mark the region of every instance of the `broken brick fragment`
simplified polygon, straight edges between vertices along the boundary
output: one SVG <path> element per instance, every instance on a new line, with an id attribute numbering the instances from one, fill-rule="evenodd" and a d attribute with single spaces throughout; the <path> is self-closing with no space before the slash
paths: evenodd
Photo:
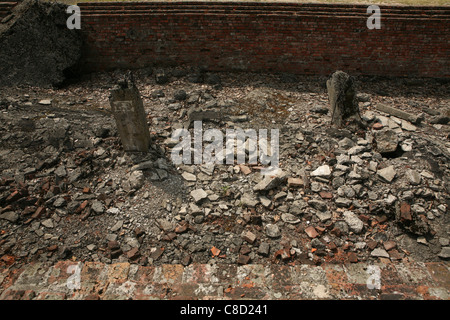
<path id="1" fill-rule="evenodd" d="M 220 254 L 221 250 L 213 246 L 211 249 L 211 251 L 213 255 L 214 256 L 218 256 Z"/>
<path id="2" fill-rule="evenodd" d="M 355 252 L 349 252 L 348 254 L 348 258 L 349 262 L 353 263 L 357 263 L 358 262 L 358 258 Z"/>
<path id="3" fill-rule="evenodd" d="M 53 252 L 57 250 L 58 248 L 58 246 L 57 245 L 53 245 L 48 247 L 47 246 L 47 250 L 50 252 Z"/>
<path id="4" fill-rule="evenodd" d="M 241 265 L 245 265 L 249 263 L 250 259 L 250 257 L 246 255 L 240 254 L 238 258 L 237 263 Z"/>
<path id="5" fill-rule="evenodd" d="M 127 252 L 127 258 L 131 260 L 134 260 L 140 257 L 139 249 L 137 248 L 133 248 Z"/>
<path id="6" fill-rule="evenodd" d="M 240 253 L 244 255 L 246 255 L 250 253 L 251 251 L 251 249 L 246 245 L 242 245 L 240 249 Z"/>
<path id="7" fill-rule="evenodd" d="M 332 199 L 333 197 L 332 193 L 330 192 L 325 191 L 321 191 L 319 194 L 322 199 Z"/>
<path id="8" fill-rule="evenodd" d="M 256 239 L 256 235 L 250 231 L 244 231 L 242 234 L 242 238 L 249 243 L 254 243 Z"/>
<path id="9" fill-rule="evenodd" d="M 306 234 L 311 238 L 315 238 L 319 235 L 315 228 L 312 226 L 310 226 L 305 229 Z"/>
<path id="10" fill-rule="evenodd" d="M 34 219 L 40 218 L 46 211 L 46 208 L 41 206 L 42 207 L 38 207 L 34 213 L 31 218 Z"/>
<path id="11" fill-rule="evenodd" d="M 175 233 L 180 234 L 186 232 L 188 227 L 187 224 L 178 224 L 175 228 Z"/>
<path id="12" fill-rule="evenodd" d="M 412 221 L 411 208 L 411 207 L 408 203 L 402 202 L 400 206 L 400 219 L 403 221 Z"/>
<path id="13" fill-rule="evenodd" d="M 15 201 L 21 197 L 21 194 L 17 190 L 13 192 L 6 198 L 6 202 L 8 203 L 13 202 Z"/>
<path id="14" fill-rule="evenodd" d="M 134 231 L 135 236 L 138 238 L 139 238 L 145 235 L 145 231 L 140 227 L 137 227 Z"/>

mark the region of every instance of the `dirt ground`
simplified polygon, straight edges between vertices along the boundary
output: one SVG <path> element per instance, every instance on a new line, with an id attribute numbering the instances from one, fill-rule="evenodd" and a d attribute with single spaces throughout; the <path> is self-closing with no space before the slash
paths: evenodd
<path id="1" fill-rule="evenodd" d="M 306 77 L 291 75 L 222 73 L 202 74 L 190 69 L 146 70 L 133 72 L 143 100 L 152 139 L 151 151 L 147 154 L 127 153 L 123 151 L 108 101 L 109 92 L 124 73 L 112 72 L 93 74 L 61 88 L 1 88 L 0 93 L 0 263 L 22 265 L 31 261 L 57 261 L 65 259 L 110 262 L 130 261 L 143 265 L 206 263 L 212 259 L 225 263 L 309 264 L 386 261 L 441 261 L 449 258 L 449 135 L 450 83 L 437 79 L 394 79 L 375 77 L 357 77 L 360 112 L 369 125 L 367 130 L 355 134 L 345 129 L 332 129 L 325 77 Z M 174 165 L 171 160 L 172 132 L 188 121 L 193 107 L 211 111 L 219 116 L 203 120 L 204 128 L 280 129 L 280 166 L 286 177 L 272 188 L 254 190 L 263 179 L 258 165 Z M 416 124 L 377 110 L 379 104 L 386 104 L 419 117 Z M 394 153 L 379 153 L 383 131 L 394 131 L 398 146 Z M 392 169 L 395 175 L 391 182 L 382 177 L 385 168 Z M 201 189 L 207 195 L 197 202 L 192 191 Z M 331 170 L 330 174 L 314 174 L 325 165 Z"/>

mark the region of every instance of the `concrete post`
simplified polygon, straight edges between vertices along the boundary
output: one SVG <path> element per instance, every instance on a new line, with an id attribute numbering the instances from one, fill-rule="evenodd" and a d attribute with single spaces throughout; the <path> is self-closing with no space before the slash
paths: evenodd
<path id="1" fill-rule="evenodd" d="M 112 112 L 115 118 L 118 132 L 120 136 L 123 147 L 125 151 L 131 151 L 148 152 L 150 141 L 150 135 L 148 126 L 146 120 L 146 116 L 142 101 L 140 94 L 131 77 L 129 76 L 117 86 L 111 90 L 110 101 Z"/>

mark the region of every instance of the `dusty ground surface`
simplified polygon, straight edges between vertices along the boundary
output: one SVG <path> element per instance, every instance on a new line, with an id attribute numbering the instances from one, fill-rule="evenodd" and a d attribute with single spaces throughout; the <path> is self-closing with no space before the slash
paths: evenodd
<path id="1" fill-rule="evenodd" d="M 450 83 L 443 81 L 424 79 L 402 79 L 358 78 L 358 95 L 362 116 L 369 124 L 368 130 L 357 133 L 332 128 L 324 77 L 259 74 L 201 74 L 192 70 L 166 69 L 163 77 L 159 71 L 147 69 L 135 72 L 136 82 L 143 98 L 153 142 L 149 154 L 127 154 L 122 149 L 108 101 L 109 91 L 121 76 L 119 72 L 96 74 L 60 89 L 28 88 L 1 88 L 0 93 L 0 264 L 19 267 L 33 261 L 53 263 L 60 260 L 97 261 L 105 263 L 128 262 L 144 265 L 208 263 L 245 264 L 299 264 L 443 261 L 449 257 L 449 133 Z M 204 119 L 203 128 L 280 129 L 280 167 L 286 175 L 269 186 L 262 181 L 262 190 L 254 190 L 262 180 L 259 165 L 173 165 L 170 155 L 172 131 L 187 122 L 191 108 L 200 108 L 225 117 Z M 376 108 L 381 103 L 406 111 L 420 118 L 415 124 L 380 112 Z M 197 202 L 190 192 L 200 189 L 205 192 Z M 381 145 L 393 145 L 396 152 L 384 153 Z"/>

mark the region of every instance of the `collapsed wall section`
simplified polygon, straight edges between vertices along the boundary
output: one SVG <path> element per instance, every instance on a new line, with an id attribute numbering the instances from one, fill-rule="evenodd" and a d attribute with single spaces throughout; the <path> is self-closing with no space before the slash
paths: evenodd
<path id="1" fill-rule="evenodd" d="M 84 70 L 95 71 L 119 68 L 137 68 L 154 65 L 161 66 L 184 64 L 216 70 L 261 71 L 327 75 L 338 69 L 352 74 L 402 76 L 450 77 L 450 46 L 448 34 L 450 27 L 450 7 L 409 7 L 381 6 L 381 29 L 368 30 L 366 23 L 369 16 L 365 5 L 342 5 L 278 3 L 210 3 L 205 2 L 135 3 L 84 3 L 80 5 L 82 16 L 82 31 L 85 41 L 83 64 Z"/>

